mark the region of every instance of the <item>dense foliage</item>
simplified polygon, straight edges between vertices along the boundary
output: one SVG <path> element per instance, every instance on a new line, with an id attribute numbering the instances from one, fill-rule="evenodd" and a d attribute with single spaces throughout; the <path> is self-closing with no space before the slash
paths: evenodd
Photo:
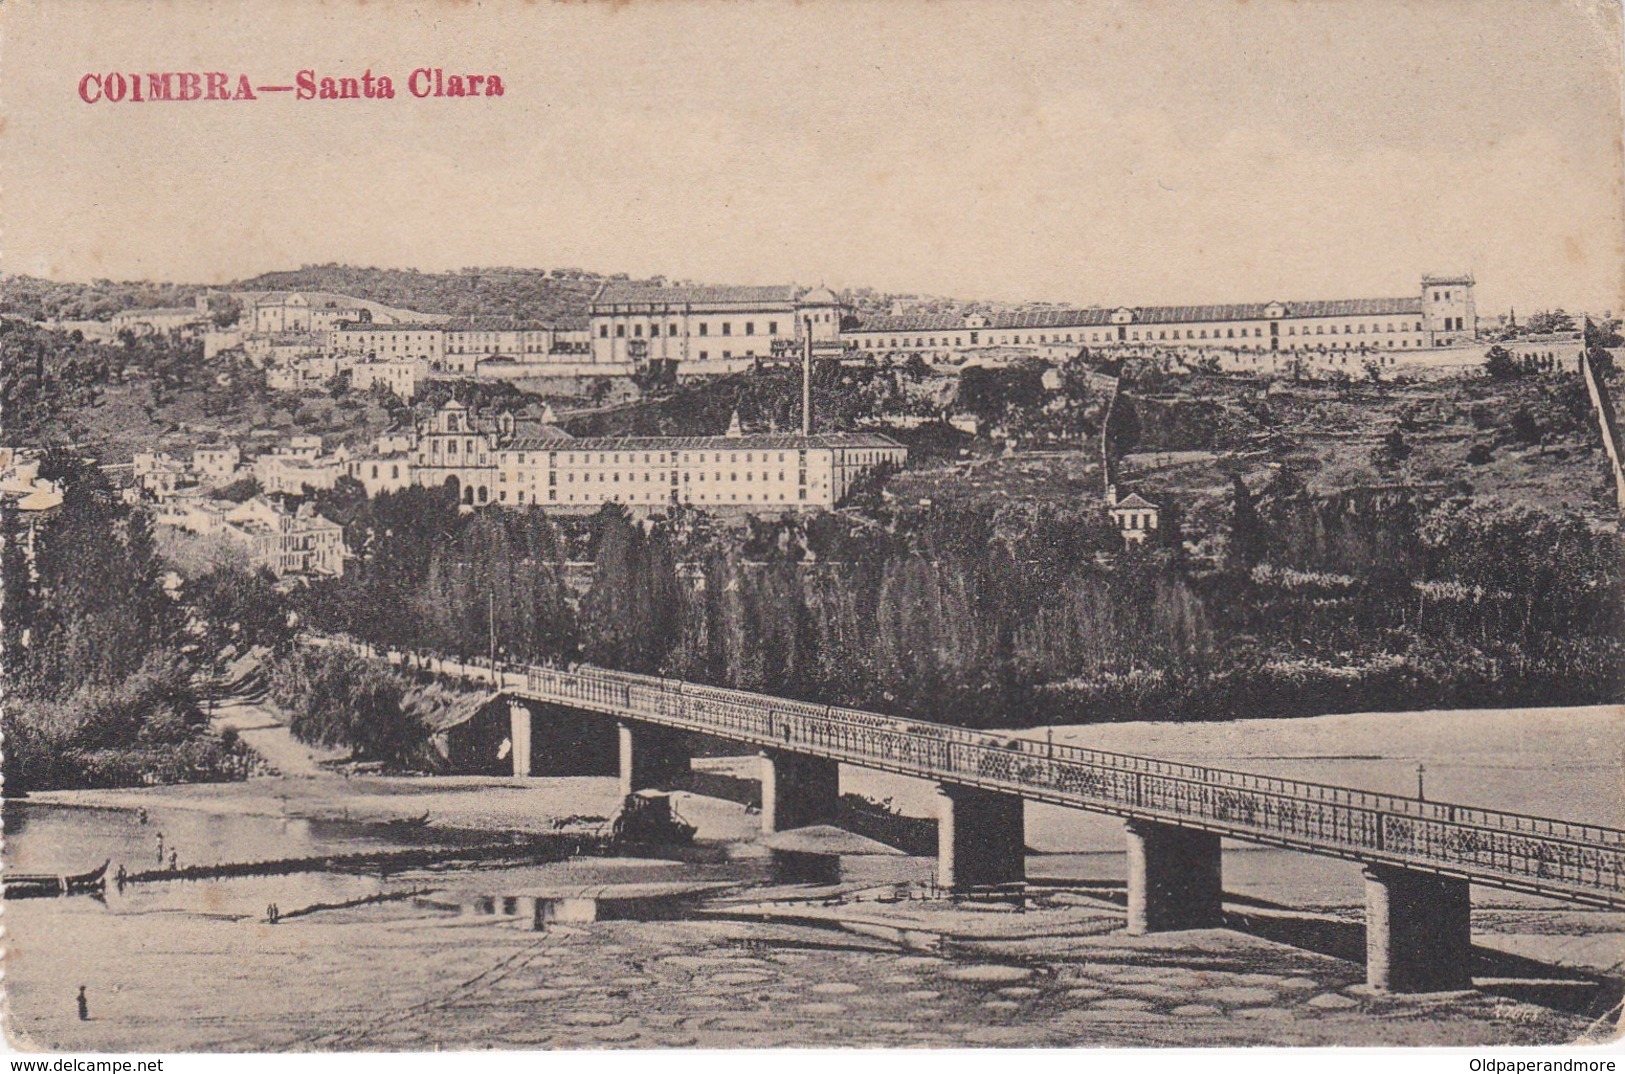
<path id="1" fill-rule="evenodd" d="M 13 507 L 0 512 L 0 572 L 4 581 L 3 627 L 5 714 L 4 776 L 8 793 L 63 786 L 116 785 L 191 779 L 242 778 L 250 759 L 234 742 L 211 735 L 198 701 L 196 675 L 208 646 L 198 647 L 188 631 L 188 611 L 166 593 L 148 516 L 123 504 L 99 469 L 67 453 L 51 452 L 42 460 L 41 475 L 62 485 L 64 504 L 41 519 L 25 519 Z"/>
<path id="2" fill-rule="evenodd" d="M 273 664 L 269 682 L 270 696 L 288 716 L 290 732 L 307 744 L 350 749 L 356 759 L 381 761 L 396 765 L 410 765 L 420 760 L 429 735 L 426 711 L 414 695 L 412 687 L 404 678 L 378 663 L 337 648 L 298 648 L 280 656 Z"/>
<path id="3" fill-rule="evenodd" d="M 1029 503 L 988 511 L 914 511 L 867 522 L 845 515 L 759 520 L 734 529 L 689 512 L 647 523 L 609 507 L 585 523 L 593 565 L 572 571 L 562 558 L 582 520 L 550 520 L 539 510 L 461 515 L 423 491 L 380 498 L 363 531 L 373 550 L 344 579 L 317 586 L 307 596 L 314 624 L 390 645 L 483 656 L 494 636 L 500 655 L 521 660 L 572 659 L 979 726 L 1139 718 L 1226 718 L 1453 705 L 1586 703 L 1618 700 L 1622 679 L 1619 539 L 1566 514 L 1390 488 L 1323 495 L 1284 479 L 1257 495 L 1236 480 L 1232 550 L 1220 570 L 1191 564 L 1171 550 L 1120 551 L 1120 540 L 1088 510 L 1036 510 Z"/>

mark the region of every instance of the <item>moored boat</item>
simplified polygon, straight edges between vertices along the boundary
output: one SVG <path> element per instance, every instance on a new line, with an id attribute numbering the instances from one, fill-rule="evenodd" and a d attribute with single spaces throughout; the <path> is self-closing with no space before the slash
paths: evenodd
<path id="1" fill-rule="evenodd" d="M 102 891 L 105 885 L 105 874 L 111 861 L 104 861 L 100 867 L 85 873 L 62 875 L 0 873 L 0 887 L 5 898 L 19 898 L 52 897 L 71 894 L 83 894 Z"/>

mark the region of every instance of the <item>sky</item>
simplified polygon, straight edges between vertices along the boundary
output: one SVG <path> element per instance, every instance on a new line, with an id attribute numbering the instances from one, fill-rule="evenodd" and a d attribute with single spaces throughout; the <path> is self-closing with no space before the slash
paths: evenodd
<path id="1" fill-rule="evenodd" d="M 0 270 L 66 279 L 156 279 L 211 283 L 320 262 L 441 270 L 470 266 L 571 267 L 719 283 L 803 283 L 1015 301 L 1145 305 L 1413 294 L 1423 273 L 1474 272 L 1481 311 L 1625 308 L 1619 4 L 1590 0 L 806 0 L 533 3 L 147 0 L 11 0 L 0 12 Z M 253 101 L 84 103 L 78 87 L 87 72 L 221 71 L 257 85 L 294 84 L 297 71 L 356 76 L 367 70 L 393 78 L 395 100 L 305 100 L 270 92 Z M 405 79 L 417 67 L 501 76 L 502 97 L 415 99 Z"/>

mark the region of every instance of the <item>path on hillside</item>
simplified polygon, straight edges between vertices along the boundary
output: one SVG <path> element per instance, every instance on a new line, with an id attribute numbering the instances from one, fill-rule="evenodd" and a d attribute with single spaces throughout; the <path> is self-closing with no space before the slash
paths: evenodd
<path id="1" fill-rule="evenodd" d="M 269 702 L 233 696 L 222 700 L 215 708 L 212 718 L 216 730 L 232 729 L 238 732 L 245 744 L 261 756 L 282 776 L 292 778 L 314 778 L 332 776 L 332 772 L 321 767 L 321 761 L 340 759 L 343 755 L 342 751 L 317 750 L 307 746 L 295 739 L 288 728 L 284 714 Z"/>

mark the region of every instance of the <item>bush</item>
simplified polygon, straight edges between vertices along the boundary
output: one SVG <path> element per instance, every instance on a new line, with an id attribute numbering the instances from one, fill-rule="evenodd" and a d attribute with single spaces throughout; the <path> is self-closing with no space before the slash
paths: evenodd
<path id="1" fill-rule="evenodd" d="M 276 661 L 271 671 L 269 687 L 272 698 L 289 715 L 289 727 L 294 736 L 307 744 L 350 749 L 356 758 L 404 764 L 419 758 L 429 739 L 429 728 L 420 710 L 403 703 L 409 685 L 405 679 L 385 667 L 344 650 L 333 648 L 309 648 L 293 650 Z"/>

